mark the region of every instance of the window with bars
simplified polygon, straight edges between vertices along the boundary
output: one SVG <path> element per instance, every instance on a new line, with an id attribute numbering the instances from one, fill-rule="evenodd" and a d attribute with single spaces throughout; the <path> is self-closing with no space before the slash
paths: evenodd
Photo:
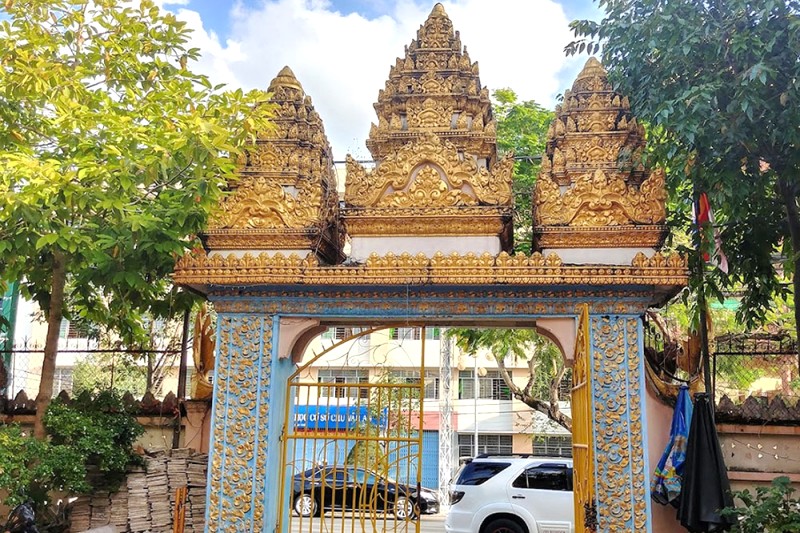
<path id="1" fill-rule="evenodd" d="M 509 455 L 513 455 L 513 439 L 512 435 L 496 434 L 478 434 L 478 454 Z M 458 441 L 459 457 L 472 457 L 474 454 L 474 435 L 469 433 L 458 434 Z"/>
<path id="2" fill-rule="evenodd" d="M 421 328 L 407 327 L 402 327 L 398 328 L 391 328 L 390 333 L 390 338 L 393 340 L 421 340 Z"/>
<path id="3" fill-rule="evenodd" d="M 338 326 L 329 328 L 321 334 L 321 339 L 328 339 L 343 340 L 358 334 L 359 333 L 368 329 L 369 328 Z M 364 338 L 370 338 L 367 334 Z"/>
<path id="4" fill-rule="evenodd" d="M 533 446 L 532 451 L 535 456 L 559 457 L 572 457 L 572 439 L 571 435 L 538 435 L 533 437 Z"/>
<path id="5" fill-rule="evenodd" d="M 81 339 L 90 338 L 92 332 L 89 324 L 84 321 L 71 321 L 63 319 L 61 323 L 59 333 L 59 338 L 66 339 Z"/>
<path id="6" fill-rule="evenodd" d="M 499 371 L 488 371 L 485 376 L 478 376 L 478 383 L 479 391 L 478 398 L 482 399 L 505 400 L 510 400 L 512 399 L 510 390 L 501 377 Z M 459 389 L 459 399 L 470 399 L 475 398 L 475 391 L 474 370 L 464 370 L 459 372 L 458 385 Z"/>
<path id="7" fill-rule="evenodd" d="M 431 370 L 425 369 L 424 399 L 439 399 L 439 375 L 437 370 Z M 404 383 L 415 384 L 419 383 L 420 377 L 420 370 L 392 370 L 391 376 L 403 381 Z"/>
<path id="8" fill-rule="evenodd" d="M 355 369 L 340 369 L 330 368 L 318 370 L 318 383 L 329 383 L 333 385 L 320 388 L 320 395 L 324 397 L 347 398 L 345 397 L 365 399 L 369 397 L 369 389 L 365 387 L 341 386 L 335 386 L 335 384 L 344 384 L 369 383 L 369 376 L 367 370 Z"/>

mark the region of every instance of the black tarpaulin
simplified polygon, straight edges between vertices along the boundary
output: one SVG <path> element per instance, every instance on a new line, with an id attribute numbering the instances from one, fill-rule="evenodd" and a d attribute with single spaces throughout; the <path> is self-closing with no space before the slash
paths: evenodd
<path id="1" fill-rule="evenodd" d="M 732 506 L 733 502 L 726 467 L 724 463 L 708 395 L 704 393 L 695 394 L 695 404 L 689 433 L 681 494 L 677 517 L 687 530 L 694 533 L 728 531 L 734 523 L 733 517 L 721 516 L 721 509 Z"/>

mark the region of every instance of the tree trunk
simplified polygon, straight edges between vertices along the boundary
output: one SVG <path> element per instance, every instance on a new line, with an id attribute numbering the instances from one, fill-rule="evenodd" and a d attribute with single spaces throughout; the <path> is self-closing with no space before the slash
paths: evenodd
<path id="1" fill-rule="evenodd" d="M 794 311 L 796 334 L 796 347 L 800 345 L 800 308 L 797 304 L 800 296 L 800 214 L 798 213 L 797 196 L 797 190 L 795 186 L 784 179 L 778 179 L 778 187 L 784 203 L 792 246 L 792 260 L 794 269 L 792 277 L 792 282 L 794 298 Z M 798 363 L 800 366 L 800 350 L 797 355 L 798 357 Z"/>
<path id="2" fill-rule="evenodd" d="M 34 436 L 38 439 L 45 439 L 46 433 L 43 422 L 43 417 L 53 395 L 53 386 L 58 348 L 59 333 L 63 317 L 64 297 L 64 291 L 66 279 L 66 258 L 62 251 L 55 251 L 53 255 L 52 282 L 49 306 L 47 314 L 47 330 L 39 389 L 36 399 L 36 411 L 34 429 Z"/>
<path id="3" fill-rule="evenodd" d="M 546 415 L 551 420 L 555 422 L 571 432 L 572 430 L 572 419 L 561 411 L 558 401 L 559 400 L 558 389 L 560 381 L 565 371 L 565 367 L 562 365 L 556 377 L 551 383 L 550 390 L 550 398 L 547 402 L 533 396 L 531 391 L 535 377 L 534 363 L 533 359 L 528 359 L 529 373 L 529 380 L 527 386 L 523 389 L 514 383 L 502 358 L 495 357 L 502 378 L 514 398 L 518 399 L 533 409 Z"/>

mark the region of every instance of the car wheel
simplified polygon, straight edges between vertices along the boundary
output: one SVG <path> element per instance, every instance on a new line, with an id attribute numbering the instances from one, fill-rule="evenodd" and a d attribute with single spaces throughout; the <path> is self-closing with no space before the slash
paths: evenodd
<path id="1" fill-rule="evenodd" d="M 415 503 L 410 499 L 401 496 L 396 499 L 394 503 L 394 514 L 396 519 L 401 520 L 408 520 L 413 519 L 417 515 Z"/>
<path id="2" fill-rule="evenodd" d="M 294 512 L 299 516 L 306 517 L 316 516 L 318 513 L 318 505 L 315 499 L 310 494 L 302 493 L 295 497 L 293 505 Z"/>
<path id="3" fill-rule="evenodd" d="M 516 522 L 506 518 L 498 518 L 490 522 L 481 529 L 481 533 L 526 533 L 525 529 Z"/>

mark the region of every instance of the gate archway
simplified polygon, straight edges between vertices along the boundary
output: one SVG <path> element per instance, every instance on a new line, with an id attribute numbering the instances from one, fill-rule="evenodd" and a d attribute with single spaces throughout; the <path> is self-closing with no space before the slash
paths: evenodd
<path id="1" fill-rule="evenodd" d="M 219 316 L 209 477 L 207 527 L 211 531 L 273 531 L 290 505 L 292 476 L 282 476 L 282 445 L 288 440 L 293 398 L 286 388 L 309 341 L 328 325 L 384 325 L 396 322 L 426 325 L 537 327 L 571 357 L 576 351 L 582 363 L 580 444 L 593 453 L 576 464 L 576 475 L 586 488 L 578 505 L 594 503 L 588 518 L 579 512 L 575 531 L 650 531 L 649 474 L 645 412 L 642 316 L 648 307 L 662 303 L 687 283 L 687 265 L 682 257 L 658 252 L 666 233 L 664 172 L 647 170 L 639 158 L 644 148 L 644 132 L 631 113 L 627 98 L 613 91 L 599 62 L 591 58 L 556 111 L 533 198 L 535 254 L 513 254 L 512 157 L 497 158 L 495 122 L 488 93 L 442 5 L 437 3 L 402 58 L 396 62 L 375 106 L 378 116 L 367 144 L 378 164 L 370 171 L 349 157 L 341 210 L 331 155 L 318 114 L 289 67 L 282 70 L 269 87 L 278 111 L 275 131 L 261 134 L 242 163 L 241 174 L 202 237 L 206 248 L 179 260 L 174 281 L 208 295 Z M 576 343 L 580 313 L 582 340 Z"/>

